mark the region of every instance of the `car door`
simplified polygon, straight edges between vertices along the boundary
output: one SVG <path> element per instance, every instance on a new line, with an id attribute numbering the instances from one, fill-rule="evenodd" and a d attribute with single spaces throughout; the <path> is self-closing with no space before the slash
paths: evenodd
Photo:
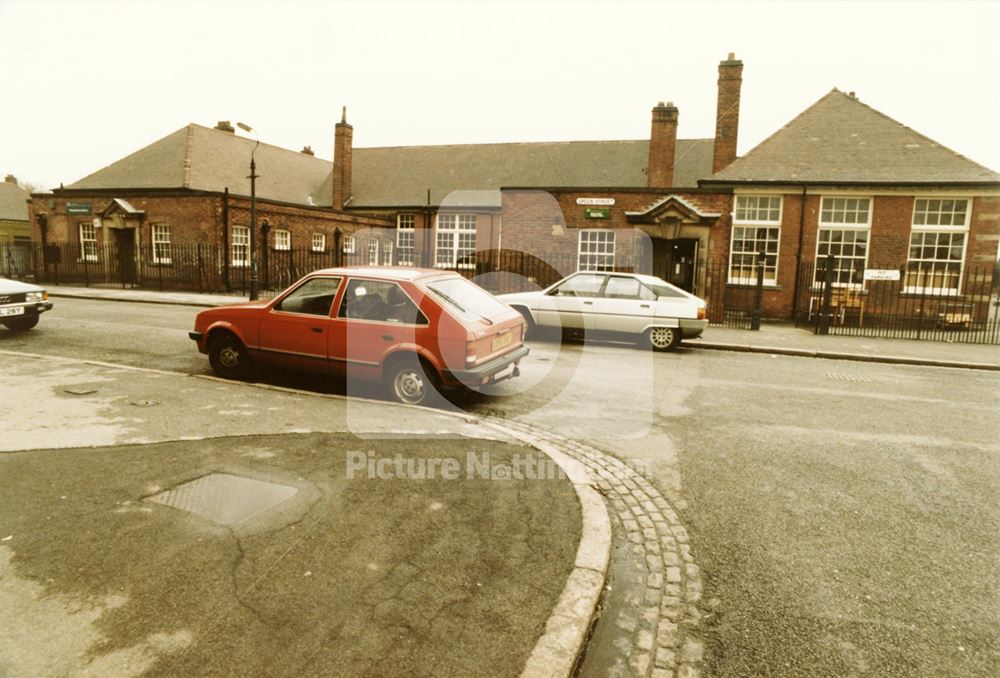
<path id="1" fill-rule="evenodd" d="M 328 367 L 328 339 L 331 328 L 330 312 L 342 282 L 342 277 L 318 276 L 307 280 L 284 296 L 265 313 L 260 323 L 259 340 L 260 349 L 266 360 L 275 364 L 300 369 L 327 371 Z"/>
<path id="2" fill-rule="evenodd" d="M 401 345 L 413 346 L 416 329 L 428 325 L 427 319 L 401 287 L 394 281 L 363 278 L 351 278 L 347 282 L 336 316 L 332 320 L 333 327 L 330 335 L 329 354 L 331 362 L 338 364 L 350 374 L 367 379 L 378 378 L 383 360 L 387 354 Z"/>
<path id="3" fill-rule="evenodd" d="M 594 311 L 595 301 L 599 298 L 607 276 L 600 273 L 590 273 L 580 272 L 569 277 L 548 291 L 539 301 L 539 307 L 536 311 L 537 318 L 536 322 L 540 325 L 576 329 L 594 329 Z"/>
<path id="4" fill-rule="evenodd" d="M 633 334 L 642 332 L 649 326 L 653 319 L 657 300 L 656 295 L 636 278 L 629 276 L 617 276 L 612 274 L 608 278 L 601 297 L 594 300 L 594 314 L 595 328 L 599 331 L 627 333 Z"/>

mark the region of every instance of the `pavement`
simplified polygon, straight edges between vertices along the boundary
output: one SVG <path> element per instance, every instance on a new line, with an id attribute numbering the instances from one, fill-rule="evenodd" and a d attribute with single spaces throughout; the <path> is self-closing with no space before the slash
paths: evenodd
<path id="1" fill-rule="evenodd" d="M 557 443 L 531 441 L 529 434 L 463 415 L 160 371 L 4 351 L 0 358 L 0 400 L 30 404 L 22 416 L 5 418 L 0 457 L 0 619 L 0 676 L 115 675 L 569 675 L 581 651 L 606 578 L 611 531 L 604 503 L 586 470 L 573 468 Z M 534 474 L 511 472 L 529 455 L 536 455 Z"/>
<path id="2" fill-rule="evenodd" d="M 751 352 L 844 360 L 990 370 L 1000 371 L 1000 346 L 964 343 L 829 335 L 821 336 L 787 323 L 766 321 L 759 331 L 710 326 L 700 339 L 686 341 L 684 346 L 691 348 Z M 224 295 L 60 286 L 49 286 L 50 296 L 210 307 L 245 302 L 245 297 Z"/>

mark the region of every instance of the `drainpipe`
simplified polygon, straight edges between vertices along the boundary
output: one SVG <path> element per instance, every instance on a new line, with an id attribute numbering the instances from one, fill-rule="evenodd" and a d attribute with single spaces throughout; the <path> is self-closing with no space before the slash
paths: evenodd
<path id="1" fill-rule="evenodd" d="M 795 277 L 793 291 L 792 317 L 794 321 L 797 316 L 799 301 L 799 294 L 800 272 L 802 259 L 804 226 L 806 205 L 806 194 L 807 188 L 804 183 L 801 188 L 800 219 L 798 237 L 798 245 L 796 257 Z"/>

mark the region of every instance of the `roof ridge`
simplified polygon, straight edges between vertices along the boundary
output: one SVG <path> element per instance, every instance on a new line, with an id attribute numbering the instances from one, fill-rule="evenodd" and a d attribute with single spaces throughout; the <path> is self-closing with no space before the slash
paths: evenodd
<path id="1" fill-rule="evenodd" d="M 581 140 L 550 141 L 531 141 L 497 142 L 465 143 L 443 144 L 403 145 L 361 147 L 355 146 L 353 150 L 386 150 L 409 149 L 444 148 L 465 147 L 504 146 L 520 146 L 595 143 L 648 143 L 649 139 L 619 139 Z M 676 139 L 677 141 L 694 142 L 713 141 L 713 137 L 691 138 Z"/>
<path id="2" fill-rule="evenodd" d="M 257 143 L 256 139 L 238 135 L 234 132 L 230 132 L 192 122 L 187 126 L 190 128 L 198 128 L 202 130 L 225 135 L 230 138 L 241 140 L 248 143 Z M 332 161 L 321 158 L 313 155 L 313 156 L 281 146 L 280 146 L 260 140 L 259 143 L 261 147 L 267 146 L 267 147 L 292 154 L 296 156 L 302 156 L 317 161 L 332 165 Z"/>

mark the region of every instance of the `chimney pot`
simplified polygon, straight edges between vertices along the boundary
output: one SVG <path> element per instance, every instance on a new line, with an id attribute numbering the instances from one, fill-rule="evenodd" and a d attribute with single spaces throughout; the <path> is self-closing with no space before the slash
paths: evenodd
<path id="1" fill-rule="evenodd" d="M 231 124 L 229 120 L 221 120 L 216 125 L 215 129 L 226 132 L 235 134 L 235 129 Z"/>
<path id="2" fill-rule="evenodd" d="M 16 185 L 17 184 L 17 180 L 14 174 L 7 174 L 5 178 L 5 183 L 7 183 Z"/>
<path id="3" fill-rule="evenodd" d="M 309 145 L 302 147 L 301 153 L 312 156 L 316 155 Z"/>
<path id="4" fill-rule="evenodd" d="M 735 60 L 735 56 L 734 52 L 729 52 L 728 55 L 728 59 L 729 61 L 733 61 Z"/>
<path id="5" fill-rule="evenodd" d="M 851 91 L 847 94 L 851 97 L 850 98 L 854 99 L 856 98 L 856 94 L 855 91 Z"/>

